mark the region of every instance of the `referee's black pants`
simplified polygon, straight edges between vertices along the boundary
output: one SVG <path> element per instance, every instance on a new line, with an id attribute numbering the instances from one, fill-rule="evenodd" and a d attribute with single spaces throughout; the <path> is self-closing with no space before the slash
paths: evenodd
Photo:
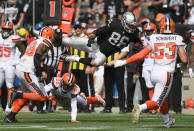
<path id="1" fill-rule="evenodd" d="M 136 81 L 134 84 L 133 79 L 133 75 L 135 74 L 131 72 L 127 72 L 127 112 L 131 112 L 133 108 L 133 99 L 136 85 Z"/>
<path id="2" fill-rule="evenodd" d="M 172 109 L 174 112 L 179 113 L 183 110 L 181 108 L 182 92 L 182 76 L 181 69 L 179 68 L 177 68 L 173 75 L 173 80 L 171 89 L 168 96 L 169 109 Z"/>
<path id="3" fill-rule="evenodd" d="M 114 82 L 116 82 L 118 91 L 118 97 L 119 95 L 118 99 L 120 110 L 124 110 L 125 104 L 125 99 L 124 82 L 124 76 L 125 68 L 124 66 L 122 67 L 117 68 L 111 67 L 105 67 L 104 71 L 104 75 L 105 91 L 105 97 L 106 105 L 105 109 L 111 109 L 113 105 L 113 92 Z"/>

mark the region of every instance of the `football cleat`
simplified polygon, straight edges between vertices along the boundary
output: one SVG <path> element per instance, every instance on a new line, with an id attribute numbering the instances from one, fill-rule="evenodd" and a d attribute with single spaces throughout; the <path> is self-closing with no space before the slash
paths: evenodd
<path id="1" fill-rule="evenodd" d="M 139 104 L 135 104 L 133 110 L 134 112 L 132 120 L 132 123 L 135 124 L 138 122 L 141 111 L 140 109 L 140 105 Z"/>
<path id="2" fill-rule="evenodd" d="M 105 103 L 104 99 L 99 95 L 94 96 L 97 97 L 99 103 L 103 105 L 105 108 L 106 104 L 106 101 Z"/>
<path id="3" fill-rule="evenodd" d="M 171 119 L 166 123 L 164 125 L 165 128 L 169 128 L 173 125 L 175 124 L 175 119 Z"/>
<path id="4" fill-rule="evenodd" d="M 9 123 L 15 123 L 20 122 L 18 120 L 14 118 L 9 118 L 7 115 L 4 120 L 4 122 Z"/>
<path id="5" fill-rule="evenodd" d="M 11 108 L 13 102 L 16 98 L 17 94 L 17 91 L 14 90 L 10 92 L 10 98 L 8 102 L 8 107 Z"/>
<path id="6" fill-rule="evenodd" d="M 75 120 L 71 120 L 72 123 L 79 123 L 80 121 Z"/>

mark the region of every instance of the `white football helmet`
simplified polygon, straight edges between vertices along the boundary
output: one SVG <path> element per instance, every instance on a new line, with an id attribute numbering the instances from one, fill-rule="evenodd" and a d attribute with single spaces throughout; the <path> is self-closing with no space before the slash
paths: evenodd
<path id="1" fill-rule="evenodd" d="M 134 14 L 131 12 L 125 12 L 123 15 L 123 17 L 121 21 L 122 25 L 124 28 L 128 33 L 132 33 L 136 30 L 137 26 L 137 19 L 135 15 L 136 14 Z"/>

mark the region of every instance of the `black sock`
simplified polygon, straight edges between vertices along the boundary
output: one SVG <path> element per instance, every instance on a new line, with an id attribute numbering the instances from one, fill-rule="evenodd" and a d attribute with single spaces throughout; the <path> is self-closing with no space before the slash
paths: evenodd
<path id="1" fill-rule="evenodd" d="M 21 99 L 23 98 L 23 93 L 19 92 L 17 92 L 16 96 L 17 100 L 18 98 Z"/>
<path id="2" fill-rule="evenodd" d="M 93 58 L 80 58 L 79 62 L 84 64 L 92 66 L 90 63 L 91 63 L 92 59 Z"/>
<path id="3" fill-rule="evenodd" d="M 10 112 L 8 115 L 9 118 L 14 119 L 15 119 L 15 115 L 18 113 Z"/>

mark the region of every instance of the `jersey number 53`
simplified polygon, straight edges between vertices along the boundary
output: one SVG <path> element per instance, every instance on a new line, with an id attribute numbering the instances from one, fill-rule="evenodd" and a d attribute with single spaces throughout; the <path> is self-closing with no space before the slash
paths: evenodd
<path id="1" fill-rule="evenodd" d="M 163 59 L 165 57 L 168 59 L 174 59 L 175 58 L 176 48 L 176 43 L 172 42 L 170 42 L 166 44 L 164 43 L 156 43 L 154 44 L 155 52 L 155 59 Z"/>

